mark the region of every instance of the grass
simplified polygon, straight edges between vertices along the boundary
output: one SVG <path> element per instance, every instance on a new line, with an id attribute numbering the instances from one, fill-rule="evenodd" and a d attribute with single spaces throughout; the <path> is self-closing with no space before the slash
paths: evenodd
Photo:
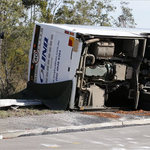
<path id="1" fill-rule="evenodd" d="M 51 110 L 50 109 L 43 107 L 45 106 L 37 106 L 39 107 L 35 106 L 37 107 L 21 107 L 17 109 L 16 108 L 12 108 L 0 110 L 0 119 L 3 119 L 13 117 L 18 117 L 31 116 L 38 115 L 51 114 L 55 114 L 64 112 L 65 111 Z"/>

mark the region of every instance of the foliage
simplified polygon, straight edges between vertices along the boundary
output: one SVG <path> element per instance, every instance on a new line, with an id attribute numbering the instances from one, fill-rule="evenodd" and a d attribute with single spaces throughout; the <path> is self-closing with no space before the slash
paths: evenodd
<path id="1" fill-rule="evenodd" d="M 49 0 L 45 1 L 41 1 L 40 6 L 41 13 L 40 18 L 39 22 L 40 21 L 48 23 L 53 23 L 55 15 L 56 12 L 58 7 L 59 7 L 62 2 L 62 0 Z"/>
<path id="2" fill-rule="evenodd" d="M 58 10 L 55 16 L 55 23 L 61 23 L 72 24 L 97 25 L 110 26 L 111 24 L 110 22 L 111 18 L 108 13 L 115 10 L 115 7 L 112 5 L 110 0 L 99 1 L 95 0 L 89 0 L 91 1 L 85 0 L 80 0 L 74 1 L 75 0 L 71 0 L 67 1 L 64 1 L 63 5 Z"/>
<path id="3" fill-rule="evenodd" d="M 130 3 L 121 1 L 120 4 L 121 4 L 121 8 L 122 12 L 120 16 L 119 14 L 118 20 L 116 20 L 114 24 L 118 27 L 125 27 L 134 28 L 136 24 L 133 17 L 132 10 L 132 9 L 128 7 L 128 4 Z"/>
<path id="4" fill-rule="evenodd" d="M 111 26 L 111 20 L 112 16 L 109 15 L 110 12 L 114 12 L 116 8 L 116 7 L 111 4 L 111 0 L 98 1 L 94 0 L 92 2 L 92 3 L 95 9 L 94 10 L 93 20 L 94 24 L 102 26 Z"/>
<path id="5" fill-rule="evenodd" d="M 0 15 L 0 31 L 3 31 L 5 34 L 5 38 L 4 38 L 1 50 L 1 54 L 0 65 L 1 70 L 0 79 L 1 84 L 0 89 L 1 94 L 0 97 L 4 97 L 14 92 L 15 90 L 14 83 L 16 78 L 21 76 L 21 72 L 23 72 L 23 70 L 20 65 L 20 64 L 23 65 L 23 61 L 25 63 L 27 63 L 27 56 L 22 58 L 22 55 L 21 55 L 17 52 L 20 51 L 23 53 L 25 53 L 25 49 L 22 49 L 22 43 L 19 44 L 19 42 L 23 36 L 22 37 L 22 32 L 20 32 L 23 26 L 22 20 L 23 22 L 24 18 L 26 18 L 22 4 L 22 1 L 20 0 L 13 0 L 11 1 L 1 0 Z M 18 80 L 15 81 L 18 82 Z"/>

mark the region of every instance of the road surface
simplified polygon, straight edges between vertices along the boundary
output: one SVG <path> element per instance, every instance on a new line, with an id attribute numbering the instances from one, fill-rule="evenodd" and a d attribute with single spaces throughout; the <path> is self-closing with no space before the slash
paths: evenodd
<path id="1" fill-rule="evenodd" d="M 120 128 L 105 129 L 99 130 L 80 132 L 65 133 L 37 136 L 22 137 L 13 139 L 8 139 L 0 140 L 0 150 L 48 150 L 52 149 L 59 150 L 108 150 L 150 150 L 150 125 L 146 125 L 148 126 L 136 126 Z"/>

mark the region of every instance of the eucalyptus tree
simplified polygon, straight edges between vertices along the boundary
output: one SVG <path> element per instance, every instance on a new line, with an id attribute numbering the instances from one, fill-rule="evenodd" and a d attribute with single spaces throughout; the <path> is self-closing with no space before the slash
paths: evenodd
<path id="1" fill-rule="evenodd" d="M 18 40 L 16 39 L 21 39 L 19 38 L 23 36 L 21 35 L 18 29 L 19 29 L 23 26 L 26 15 L 25 15 L 23 6 L 21 0 L 10 0 L 12 1 L 6 0 L 1 0 L 0 4 L 0 33 L 2 30 L 5 34 L 5 38 L 3 39 L 3 43 L 1 49 L 0 68 L 1 71 L 0 76 L 0 85 L 1 83 L 0 89 L 0 93 L 1 91 L 0 97 L 3 97 L 4 95 L 8 95 L 12 92 L 13 88 L 14 76 L 13 72 L 16 71 L 17 71 L 16 61 L 18 61 L 17 59 L 21 58 L 19 63 L 21 63 L 24 58 L 22 58 L 19 54 L 17 58 L 12 60 L 12 56 L 16 56 L 17 50 L 24 51 L 20 48 L 22 47 L 16 47 Z M 22 45 L 23 47 L 23 42 Z"/>
<path id="2" fill-rule="evenodd" d="M 38 6 L 40 5 L 41 1 L 42 0 L 22 0 L 22 4 L 24 5 L 26 9 L 30 11 L 30 23 L 34 22 L 35 24 L 36 18 L 37 18 L 36 13 L 38 10 Z"/>
<path id="3" fill-rule="evenodd" d="M 64 0 L 22 0 L 23 4 L 28 11 L 29 9 L 30 15 L 30 21 L 35 23 L 35 21 L 43 22 L 47 22 L 49 23 L 53 22 L 55 14 L 58 8 L 62 2 Z"/>
<path id="4" fill-rule="evenodd" d="M 92 11 L 91 9 L 92 13 L 92 20 L 93 24 L 103 26 L 112 26 L 112 18 L 113 18 L 110 14 L 110 13 L 115 11 L 116 9 L 117 8 L 113 5 L 111 0 L 101 0 L 103 1 L 92 0 L 91 4 L 93 7 Z"/>
<path id="5" fill-rule="evenodd" d="M 136 24 L 132 13 L 132 9 L 128 7 L 129 3 L 130 2 L 121 1 L 120 4 L 121 9 L 121 13 L 118 18 L 118 20 L 116 20 L 114 24 L 118 27 L 125 27 L 134 28 Z"/>
<path id="6" fill-rule="evenodd" d="M 63 23 L 76 24 L 93 25 L 97 25 L 106 26 L 111 25 L 111 16 L 109 16 L 109 14 L 110 12 L 115 10 L 115 7 L 111 4 L 111 0 L 104 0 L 100 1 L 94 0 L 67 0 L 63 2 L 63 4 L 58 10 L 55 16 L 55 22 L 58 23 Z"/>

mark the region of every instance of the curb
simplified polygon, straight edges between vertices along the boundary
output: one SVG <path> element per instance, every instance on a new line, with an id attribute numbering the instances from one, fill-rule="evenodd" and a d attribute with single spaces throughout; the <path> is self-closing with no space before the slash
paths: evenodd
<path id="1" fill-rule="evenodd" d="M 122 122 L 125 127 L 127 124 L 127 126 L 134 125 L 143 125 L 150 124 L 150 119 L 143 119 L 139 120 L 135 120 L 125 121 Z"/>
<path id="2" fill-rule="evenodd" d="M 100 129 L 105 128 L 116 127 L 120 127 L 136 125 L 146 125 L 150 124 L 150 119 L 143 119 L 141 120 L 135 120 L 125 121 L 111 122 L 105 123 L 91 124 L 79 126 L 72 126 L 58 127 L 54 128 L 42 129 L 26 130 L 21 130 L 11 131 L 3 133 L 0 133 L 0 139 L 8 139 L 20 137 L 27 136 L 41 135 L 50 134 L 62 133 L 71 132 L 84 131 Z"/>

